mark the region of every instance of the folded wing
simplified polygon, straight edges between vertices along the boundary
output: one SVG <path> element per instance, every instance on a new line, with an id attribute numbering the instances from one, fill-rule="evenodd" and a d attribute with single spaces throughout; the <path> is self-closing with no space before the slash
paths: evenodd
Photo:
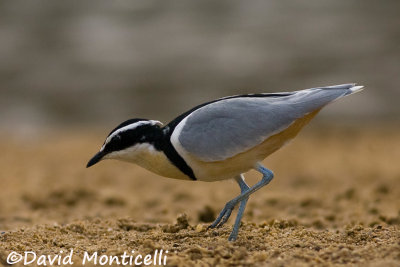
<path id="1" fill-rule="evenodd" d="M 293 122 L 341 97 L 352 93 L 362 88 L 353 84 L 309 89 L 287 93 L 246 95 L 225 98 L 202 107 L 196 110 L 177 125 L 179 143 L 186 152 L 200 160 L 207 162 L 221 161 L 246 151 L 265 141 L 269 137 L 282 131 L 289 127 Z"/>

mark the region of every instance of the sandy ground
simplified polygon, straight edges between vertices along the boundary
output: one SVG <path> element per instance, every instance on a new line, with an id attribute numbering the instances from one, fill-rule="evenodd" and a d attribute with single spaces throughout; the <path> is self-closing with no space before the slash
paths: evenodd
<path id="1" fill-rule="evenodd" d="M 207 183 L 165 179 L 133 165 L 115 161 L 107 161 L 85 170 L 87 161 L 103 142 L 104 134 L 97 131 L 72 132 L 60 131 L 39 137 L 21 138 L 5 133 L 0 140 L 1 159 L 0 229 L 0 264 L 6 265 L 6 260 L 10 252 L 34 251 L 38 255 L 65 255 L 73 249 L 74 266 L 80 266 L 85 252 L 111 256 L 136 251 L 132 255 L 153 253 L 158 249 L 168 250 L 167 266 L 295 266 L 352 264 L 366 266 L 400 266 L 400 132 L 398 128 L 327 128 L 314 126 L 306 128 L 295 141 L 265 161 L 265 165 L 274 171 L 275 179 L 267 186 L 250 197 L 237 242 L 227 242 L 236 212 L 222 229 L 205 231 L 207 226 L 228 200 L 240 193 L 237 185 L 230 181 Z M 261 176 L 252 170 L 246 176 L 249 184 L 254 184 Z"/>

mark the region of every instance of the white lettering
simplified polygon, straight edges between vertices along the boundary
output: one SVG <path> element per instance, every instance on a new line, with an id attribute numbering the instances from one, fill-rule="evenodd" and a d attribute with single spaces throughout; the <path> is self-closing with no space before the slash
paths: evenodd
<path id="1" fill-rule="evenodd" d="M 150 265 L 151 263 L 151 255 L 149 254 L 145 256 L 144 260 L 144 264 L 146 265 Z"/>
<path id="2" fill-rule="evenodd" d="M 122 265 L 128 265 L 128 262 L 126 262 L 126 259 L 128 256 L 125 250 L 122 256 L 121 254 Z"/>
<path id="3" fill-rule="evenodd" d="M 47 256 L 49 263 L 49 265 L 54 265 L 55 261 L 56 263 L 57 258 L 61 258 L 60 256 L 56 255 L 52 257 L 53 256 L 49 255 Z M 59 262 L 58 265 L 60 265 Z"/>
<path id="4" fill-rule="evenodd" d="M 26 251 L 25 254 L 24 261 L 24 265 L 27 265 L 33 263 L 36 259 L 37 257 L 35 252 L 30 251 Z M 28 255 L 32 255 L 33 257 L 34 258 L 30 261 L 28 261 Z"/>
<path id="5" fill-rule="evenodd" d="M 130 256 L 129 266 L 130 265 L 132 265 L 133 261 L 133 256 Z M 133 250 L 131 252 L 133 255 L 135 251 Z"/>
<path id="6" fill-rule="evenodd" d="M 121 264 L 119 260 L 119 257 L 117 256 L 110 256 L 109 259 L 109 265 L 112 265 L 113 262 L 116 261 L 116 264 L 119 265 Z"/>
<path id="7" fill-rule="evenodd" d="M 154 265 L 158 264 L 156 262 L 158 250 L 156 249 L 154 252 L 153 261 L 153 265 Z"/>
<path id="8" fill-rule="evenodd" d="M 37 261 L 37 265 L 42 265 L 46 266 L 47 265 L 46 262 L 46 256 L 44 255 L 40 255 L 42 256 L 39 256 Z"/>
<path id="9" fill-rule="evenodd" d="M 72 265 L 74 264 L 72 260 L 73 252 L 73 251 L 71 248 L 69 255 L 68 255 L 62 260 L 62 264 L 65 265 Z M 60 262 L 59 265 L 61 265 Z"/>
<path id="10" fill-rule="evenodd" d="M 161 262 L 163 251 L 161 248 L 158 261 L 158 265 L 161 265 Z"/>
<path id="11" fill-rule="evenodd" d="M 142 257 L 140 254 L 136 256 L 135 261 L 135 265 L 142 265 L 142 261 L 139 262 L 138 259 L 141 259 Z"/>
<path id="12" fill-rule="evenodd" d="M 84 265 L 88 263 L 92 265 L 128 266 L 149 265 L 159 266 L 166 265 L 168 250 L 156 249 L 152 254 L 143 255 L 141 254 L 135 254 L 135 250 L 133 250 L 129 253 L 125 251 L 121 254 L 117 255 L 99 255 L 98 252 L 89 253 L 84 251 L 81 264 Z M 32 251 L 26 251 L 24 254 L 16 252 L 11 252 L 7 258 L 7 263 L 12 265 L 21 262 L 24 266 L 32 264 L 36 266 L 72 266 L 74 263 L 72 259 L 74 251 L 72 249 L 67 252 L 59 251 L 59 254 L 43 255 L 38 255 Z"/>
<path id="13" fill-rule="evenodd" d="M 164 259 L 163 265 L 166 265 L 167 255 L 166 256 L 165 254 Z M 168 254 L 168 250 L 166 250 L 165 253 Z M 160 263 L 160 265 L 161 265 L 161 264 Z"/>
<path id="14" fill-rule="evenodd" d="M 100 265 L 104 265 L 107 264 L 108 260 L 108 256 L 106 255 L 101 255 L 99 259 L 99 263 Z"/>
<path id="15" fill-rule="evenodd" d="M 87 259 L 88 262 L 91 262 L 93 259 L 94 258 L 93 264 L 94 263 L 96 266 L 97 264 L 97 252 L 95 252 L 90 256 L 89 257 L 89 253 L 85 251 L 84 254 L 83 261 L 82 259 L 82 264 L 85 265 Z"/>

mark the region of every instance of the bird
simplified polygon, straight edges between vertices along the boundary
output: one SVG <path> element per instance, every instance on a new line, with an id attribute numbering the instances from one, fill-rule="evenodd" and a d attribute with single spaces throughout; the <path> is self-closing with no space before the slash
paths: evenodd
<path id="1" fill-rule="evenodd" d="M 226 203 L 224 207 L 208 229 L 220 227 L 226 223 L 235 207 L 239 206 L 236 218 L 228 240 L 233 242 L 237 239 L 242 218 L 249 196 L 264 186 L 270 183 L 274 176 L 273 172 L 261 164 L 264 159 L 282 147 L 295 137 L 304 126 L 326 105 L 348 95 L 361 91 L 364 87 L 354 84 L 342 84 L 287 92 L 247 94 L 225 97 L 201 104 L 180 115 L 164 126 L 161 121 L 137 118 L 127 120 L 120 124 L 109 133 L 99 151 L 88 161 L 87 168 L 105 159 L 114 159 L 134 163 L 161 176 L 185 180 L 210 182 L 231 179 L 235 180 L 240 188 L 240 194 Z M 255 169 L 262 175 L 261 179 L 251 187 L 245 182 L 244 174 L 251 169 Z"/>

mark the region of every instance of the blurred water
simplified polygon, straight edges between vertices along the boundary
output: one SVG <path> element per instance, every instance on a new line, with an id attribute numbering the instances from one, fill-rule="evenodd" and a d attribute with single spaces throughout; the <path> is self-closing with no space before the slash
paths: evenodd
<path id="1" fill-rule="evenodd" d="M 192 106 L 211 99 L 233 94 L 295 90 L 316 86 L 354 82 L 366 85 L 367 89 L 363 93 L 329 107 L 324 114 L 343 119 L 357 121 L 364 119 L 398 119 L 400 108 L 397 103 L 400 95 L 400 1 L 375 1 L 371 0 L 337 1 L 320 0 L 306 1 L 147 1 L 130 2 L 122 1 L 2 1 L 0 5 L 0 124 L 2 128 L 25 129 L 75 124 L 95 125 L 99 123 L 114 124 L 131 117 L 147 117 L 167 121 Z"/>

